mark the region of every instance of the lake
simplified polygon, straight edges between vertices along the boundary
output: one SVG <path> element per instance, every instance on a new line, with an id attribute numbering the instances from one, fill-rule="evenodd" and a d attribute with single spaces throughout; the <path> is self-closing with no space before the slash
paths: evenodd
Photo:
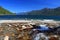
<path id="1" fill-rule="evenodd" d="M 51 19 L 56 20 L 60 20 L 60 16 L 50 16 L 38 15 L 0 15 L 0 20 L 13 20 L 24 19 L 35 19 L 33 20 L 37 19 L 41 19 L 39 20 L 46 19 Z"/>

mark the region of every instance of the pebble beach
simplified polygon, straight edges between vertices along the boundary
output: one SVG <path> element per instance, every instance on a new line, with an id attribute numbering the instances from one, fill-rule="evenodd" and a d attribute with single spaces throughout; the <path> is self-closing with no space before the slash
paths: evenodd
<path id="1" fill-rule="evenodd" d="M 48 20 L 0 20 L 0 40 L 60 40 L 60 35 L 59 37 L 60 33 L 60 21 Z"/>

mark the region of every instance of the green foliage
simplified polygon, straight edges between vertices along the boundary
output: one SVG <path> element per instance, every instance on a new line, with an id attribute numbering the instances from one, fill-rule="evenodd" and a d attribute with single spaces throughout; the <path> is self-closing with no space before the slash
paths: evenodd
<path id="1" fill-rule="evenodd" d="M 0 6 L 0 15 L 6 15 L 13 14 L 13 13 L 7 10 Z"/>

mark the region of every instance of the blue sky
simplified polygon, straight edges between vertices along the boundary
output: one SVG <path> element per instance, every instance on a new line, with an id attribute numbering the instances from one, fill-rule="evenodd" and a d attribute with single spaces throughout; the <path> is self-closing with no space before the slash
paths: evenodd
<path id="1" fill-rule="evenodd" d="M 1 6 L 6 9 L 9 10 L 14 13 L 24 12 L 33 10 L 37 10 L 45 8 L 55 8 L 60 6 L 60 0 L 0 0 L 0 6 Z"/>

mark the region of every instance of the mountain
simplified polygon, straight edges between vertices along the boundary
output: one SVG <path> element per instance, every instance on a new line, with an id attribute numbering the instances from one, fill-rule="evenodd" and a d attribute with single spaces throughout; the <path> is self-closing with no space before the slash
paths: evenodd
<path id="1" fill-rule="evenodd" d="M 26 12 L 19 12 L 21 13 L 16 13 L 16 15 L 26 15 Z"/>
<path id="2" fill-rule="evenodd" d="M 53 16 L 57 16 L 55 15 L 60 16 L 60 7 L 52 9 L 49 8 L 45 8 L 40 10 L 33 10 L 29 12 L 26 12 L 27 15 L 42 15 Z"/>
<path id="3" fill-rule="evenodd" d="M 13 13 L 7 10 L 0 6 L 0 15 L 9 15 L 13 14 Z"/>

